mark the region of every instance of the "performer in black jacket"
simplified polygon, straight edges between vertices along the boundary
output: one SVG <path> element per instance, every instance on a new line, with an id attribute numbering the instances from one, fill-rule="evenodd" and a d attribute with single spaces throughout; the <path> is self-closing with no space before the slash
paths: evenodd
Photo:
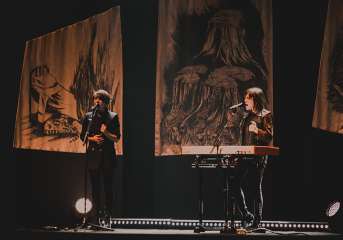
<path id="1" fill-rule="evenodd" d="M 236 195 L 236 203 L 242 215 L 242 227 L 246 228 L 249 222 L 253 222 L 253 227 L 258 228 L 262 217 L 263 199 L 261 186 L 264 170 L 267 164 L 267 156 L 258 156 L 252 161 L 239 159 L 237 165 L 235 176 L 236 181 L 235 185 Z M 266 102 L 264 92 L 259 88 L 250 88 L 245 93 L 245 106 L 247 111 L 244 116 L 240 124 L 239 146 L 249 145 L 268 146 L 273 137 L 273 117 L 272 113 L 264 108 Z M 249 212 L 246 205 L 243 192 L 241 188 L 241 183 L 244 177 L 250 169 L 252 176 L 251 176 L 254 206 L 254 215 Z"/>
<path id="2" fill-rule="evenodd" d="M 82 127 L 82 131 L 79 139 L 84 140 L 89 121 L 92 120 L 92 122 L 89 130 L 88 141 L 89 145 L 86 151 L 87 157 L 87 166 L 92 188 L 92 208 L 91 223 L 98 225 L 100 213 L 100 193 L 101 185 L 100 176 L 102 172 L 106 204 L 104 209 L 105 217 L 105 224 L 109 224 L 110 218 L 113 213 L 113 200 L 114 196 L 113 189 L 113 182 L 114 172 L 117 165 L 116 150 L 113 142 L 117 142 L 121 138 L 119 119 L 117 113 L 108 111 L 108 105 L 110 102 L 110 94 L 103 90 L 99 90 L 94 93 L 94 103 L 99 105 L 94 109 L 95 113 L 91 112 L 86 113 Z"/>

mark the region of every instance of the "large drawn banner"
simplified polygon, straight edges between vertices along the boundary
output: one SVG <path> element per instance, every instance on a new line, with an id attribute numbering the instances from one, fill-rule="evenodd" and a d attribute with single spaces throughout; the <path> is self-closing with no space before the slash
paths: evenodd
<path id="1" fill-rule="evenodd" d="M 155 156 L 180 154 L 181 146 L 199 146 L 212 145 L 225 125 L 229 125 L 222 135 L 222 145 L 236 145 L 238 140 L 238 126 L 244 110 L 237 111 L 235 115 L 229 110 L 230 106 L 240 103 L 244 100 L 243 92 L 250 87 L 260 87 L 266 93 L 268 102 L 267 109 L 272 110 L 272 50 L 273 46 L 272 31 L 272 0 L 215 0 L 211 1 L 203 0 L 160 0 L 159 5 L 156 92 L 155 143 Z"/>
<path id="2" fill-rule="evenodd" d="M 113 98 L 109 108 L 118 113 L 122 125 L 122 83 L 123 79 L 122 66 L 122 45 L 121 30 L 120 7 L 115 7 L 104 13 L 38 38 L 27 42 L 25 50 L 17 112 L 13 146 L 19 148 L 67 152 L 85 152 L 85 147 L 79 137 L 84 114 L 89 111 L 93 103 L 93 92 L 100 89 L 108 91 Z M 118 155 L 122 153 L 122 143 L 120 140 L 116 145 Z"/>
<path id="3" fill-rule="evenodd" d="M 343 133 L 343 53 L 343 2 L 330 0 L 328 6 L 327 18 L 324 36 L 319 73 L 317 92 L 312 126 L 316 128 L 338 133 Z"/>

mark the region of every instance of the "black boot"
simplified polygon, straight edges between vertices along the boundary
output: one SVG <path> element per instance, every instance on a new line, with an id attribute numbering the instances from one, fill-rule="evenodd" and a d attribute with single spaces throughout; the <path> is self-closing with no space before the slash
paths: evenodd
<path id="1" fill-rule="evenodd" d="M 262 204 L 260 199 L 260 201 L 256 200 L 254 200 L 254 211 L 255 217 L 253 223 L 253 228 L 259 228 L 260 226 L 260 222 L 262 218 Z"/>
<path id="2" fill-rule="evenodd" d="M 108 228 L 111 228 L 111 211 L 105 211 L 104 218 L 105 223 L 104 226 Z"/>
<path id="3" fill-rule="evenodd" d="M 250 211 L 244 210 L 246 211 L 242 212 L 241 227 L 241 228 L 245 228 L 244 229 L 248 227 L 249 223 L 253 222 L 254 218 L 254 215 L 249 212 Z"/>
<path id="4" fill-rule="evenodd" d="M 252 227 L 255 228 L 260 228 L 260 224 L 261 218 L 258 214 L 257 216 L 255 216 Z"/>
<path id="5" fill-rule="evenodd" d="M 246 205 L 243 192 L 241 189 L 242 188 L 238 188 L 237 187 L 235 197 L 236 195 L 236 205 L 238 209 L 241 214 L 241 228 L 247 228 L 250 222 L 251 223 L 254 219 L 254 215 L 249 212 Z"/>

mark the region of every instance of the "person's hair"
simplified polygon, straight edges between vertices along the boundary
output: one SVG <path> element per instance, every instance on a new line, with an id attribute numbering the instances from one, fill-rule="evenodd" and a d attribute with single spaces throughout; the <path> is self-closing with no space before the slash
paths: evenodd
<path id="1" fill-rule="evenodd" d="M 98 98 L 105 103 L 108 104 L 110 103 L 111 97 L 109 93 L 107 91 L 103 90 L 97 90 L 99 91 L 95 91 L 93 95 L 94 98 L 98 97 L 96 98 Z"/>
<path id="2" fill-rule="evenodd" d="M 248 98 L 251 99 L 253 99 L 254 103 L 254 110 L 256 110 L 258 114 L 260 112 L 264 109 L 266 103 L 266 99 L 264 94 L 262 90 L 262 89 L 255 87 L 252 88 L 250 88 L 245 91 L 245 97 L 248 93 Z"/>

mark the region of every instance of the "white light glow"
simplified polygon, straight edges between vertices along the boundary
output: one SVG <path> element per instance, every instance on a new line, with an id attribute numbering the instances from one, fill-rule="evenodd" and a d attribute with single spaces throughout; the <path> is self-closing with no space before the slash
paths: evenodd
<path id="1" fill-rule="evenodd" d="M 84 214 L 85 208 L 85 202 L 84 198 L 80 198 L 76 203 L 75 206 L 76 210 L 80 213 Z M 92 205 L 89 199 L 87 199 L 86 202 L 86 213 L 87 213 L 91 210 L 92 206 Z"/>
<path id="2" fill-rule="evenodd" d="M 334 202 L 330 204 L 326 211 L 326 215 L 329 217 L 331 217 L 335 215 L 338 211 L 340 208 L 340 202 Z"/>

